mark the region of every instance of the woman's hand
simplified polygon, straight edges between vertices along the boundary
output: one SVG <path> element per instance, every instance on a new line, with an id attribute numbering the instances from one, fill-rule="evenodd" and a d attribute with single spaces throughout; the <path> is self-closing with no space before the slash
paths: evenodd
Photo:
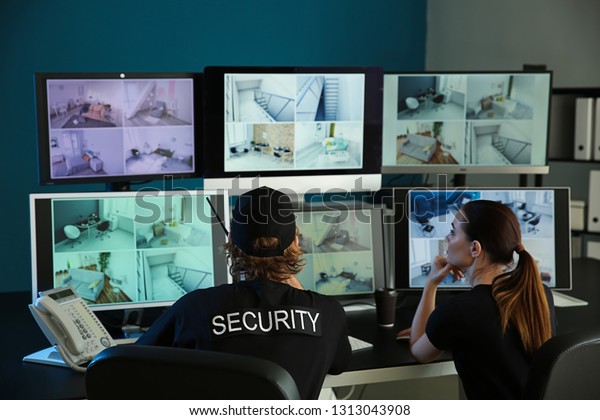
<path id="1" fill-rule="evenodd" d="M 445 257 L 440 256 L 436 256 L 433 262 L 433 266 L 428 276 L 428 283 L 437 286 L 441 283 L 448 274 L 451 272 L 455 279 L 464 277 L 462 271 L 456 267 L 452 266 Z"/>

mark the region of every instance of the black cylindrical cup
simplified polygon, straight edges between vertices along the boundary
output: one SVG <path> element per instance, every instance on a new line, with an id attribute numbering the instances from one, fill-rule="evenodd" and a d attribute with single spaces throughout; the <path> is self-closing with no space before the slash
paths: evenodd
<path id="1" fill-rule="evenodd" d="M 395 319 L 396 304 L 398 292 L 394 289 L 380 288 L 375 290 L 375 297 L 377 320 L 378 326 L 391 327 L 394 325 Z"/>

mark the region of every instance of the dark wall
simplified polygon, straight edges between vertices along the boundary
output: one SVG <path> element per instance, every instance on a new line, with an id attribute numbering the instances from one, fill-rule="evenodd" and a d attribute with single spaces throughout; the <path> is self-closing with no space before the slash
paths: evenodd
<path id="1" fill-rule="evenodd" d="M 398 82 L 398 112 L 401 112 L 407 109 L 405 101 L 407 97 L 417 97 L 422 95 L 430 89 L 436 90 L 436 76 L 427 76 L 425 77 L 413 77 L 406 79 L 407 83 Z"/>
<path id="2" fill-rule="evenodd" d="M 3 200 L 0 212 L 3 222 L 3 236 L 8 243 L 2 255 L 3 274 L 0 291 L 23 291 L 31 288 L 31 268 L 28 194 L 35 192 L 93 191 L 104 190 L 104 185 L 83 185 L 64 187 L 39 187 L 37 175 L 36 136 L 33 76 L 35 72 L 202 71 L 206 65 L 283 65 L 380 66 L 387 70 L 423 70 L 425 62 L 426 0 L 304 0 L 300 2 L 285 0 L 177 0 L 168 1 L 140 0 L 106 0 L 96 3 L 74 0 L 53 1 L 3 0 L 0 7 L 0 79 L 3 89 L 0 119 L 2 138 Z M 199 179 L 179 182 L 176 186 L 197 189 L 203 182 Z"/>

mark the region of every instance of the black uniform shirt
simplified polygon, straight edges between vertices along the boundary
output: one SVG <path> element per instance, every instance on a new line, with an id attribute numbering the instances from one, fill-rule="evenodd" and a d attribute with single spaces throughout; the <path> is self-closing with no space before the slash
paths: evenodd
<path id="1" fill-rule="evenodd" d="M 326 373 L 337 374 L 343 372 L 349 362 L 351 351 L 347 336 L 347 328 L 344 310 L 335 298 L 297 289 L 288 285 L 261 279 L 225 285 L 194 291 L 185 295 L 163 314 L 136 343 L 140 344 L 202 349 L 249 355 L 273 361 L 286 369 L 294 379 L 303 399 L 314 399 L 318 397 Z"/>
<path id="2" fill-rule="evenodd" d="M 451 350 L 456 368 L 468 399 L 521 399 L 531 362 L 524 349 L 518 332 L 509 325 L 506 334 L 502 334 L 500 314 L 492 294 L 490 285 L 477 285 L 472 290 L 461 294 L 438 306 L 431 315 L 426 326 L 426 334 L 433 345 L 440 350 Z M 551 293 L 545 289 L 550 309 L 552 328 L 555 332 L 554 306 Z"/>

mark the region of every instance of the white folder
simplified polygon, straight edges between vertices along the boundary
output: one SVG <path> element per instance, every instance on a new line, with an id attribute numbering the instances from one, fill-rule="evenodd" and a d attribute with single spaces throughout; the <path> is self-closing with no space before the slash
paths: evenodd
<path id="1" fill-rule="evenodd" d="M 575 124 L 574 135 L 575 139 L 574 144 L 574 158 L 577 160 L 591 160 L 592 156 L 593 138 L 594 107 L 595 99 L 593 98 L 577 98 L 575 106 Z"/>
<path id="2" fill-rule="evenodd" d="M 588 198 L 589 202 L 588 211 L 588 231 L 593 232 L 600 232 L 600 170 L 590 170 L 589 187 L 589 191 Z"/>
<path id="3" fill-rule="evenodd" d="M 593 159 L 600 162 L 600 98 L 596 98 L 595 102 L 594 121 L 594 142 Z"/>

